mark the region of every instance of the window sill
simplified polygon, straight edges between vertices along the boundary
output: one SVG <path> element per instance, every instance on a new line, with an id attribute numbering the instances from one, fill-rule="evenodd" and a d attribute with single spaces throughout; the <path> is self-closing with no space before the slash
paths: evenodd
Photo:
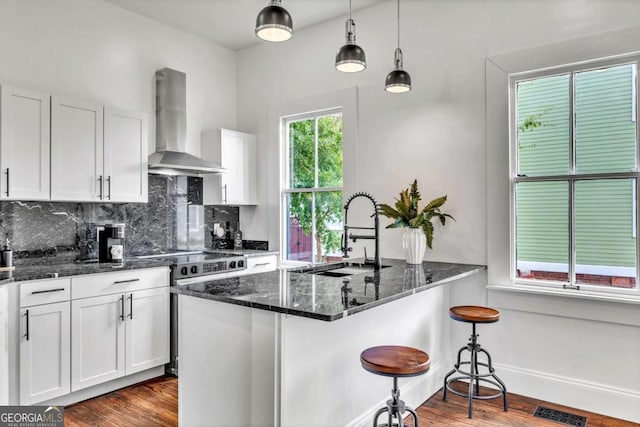
<path id="1" fill-rule="evenodd" d="M 562 289 L 556 289 L 548 287 L 543 288 L 535 286 L 525 285 L 515 285 L 511 286 L 499 285 L 488 285 L 486 289 L 509 292 L 517 292 L 531 294 L 547 295 L 589 300 L 631 304 L 635 304 L 640 305 L 640 296 L 620 294 L 606 294 L 599 292 L 594 292 L 582 290 Z"/>
<path id="2" fill-rule="evenodd" d="M 552 289 L 548 288 L 542 289 L 533 286 L 519 285 L 510 286 L 500 285 L 487 285 L 489 305 L 508 310 L 603 322 L 614 323 L 640 327 L 640 317 L 638 313 L 638 305 L 640 305 L 640 297 L 625 295 L 607 295 L 586 291 Z"/>

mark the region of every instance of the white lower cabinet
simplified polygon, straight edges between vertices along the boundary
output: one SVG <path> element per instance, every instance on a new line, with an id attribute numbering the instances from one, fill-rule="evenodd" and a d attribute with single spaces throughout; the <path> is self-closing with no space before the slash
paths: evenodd
<path id="1" fill-rule="evenodd" d="M 27 405 L 39 402 L 70 393 L 70 303 L 66 301 L 57 303 L 21 308 L 20 313 L 20 404 Z"/>
<path id="2" fill-rule="evenodd" d="M 169 287 L 160 288 L 133 292 L 127 295 L 128 309 L 128 316 L 126 320 L 126 340 L 125 371 L 127 375 L 154 367 L 169 362 Z"/>
<path id="3" fill-rule="evenodd" d="M 169 361 L 169 272 L 167 267 L 150 269 L 132 270 L 60 279 L 26 282 L 20 282 L 20 405 L 28 405 L 38 403 L 141 371 L 163 365 Z M 3 369 L 3 343 L 0 339 L 0 369 Z M 2 380 L 7 377 L 0 371 L 0 399 L 2 399 Z M 2 328 L 2 307 L 0 303 L 0 328 Z"/>
<path id="4" fill-rule="evenodd" d="M 94 297 L 72 301 L 72 334 L 73 338 L 71 346 L 72 361 L 71 388 L 74 391 L 121 377 L 125 374 L 125 329 L 124 294 Z"/>
<path id="5" fill-rule="evenodd" d="M 9 401 L 9 370 L 8 365 L 9 345 L 8 314 L 8 295 L 7 286 L 0 286 L 0 406 L 8 405 Z"/>
<path id="6" fill-rule="evenodd" d="M 167 363 L 169 359 L 169 287 L 162 287 L 153 289 L 136 291 L 128 293 L 95 297 L 72 301 L 72 363 L 71 390 L 75 391 Z"/>

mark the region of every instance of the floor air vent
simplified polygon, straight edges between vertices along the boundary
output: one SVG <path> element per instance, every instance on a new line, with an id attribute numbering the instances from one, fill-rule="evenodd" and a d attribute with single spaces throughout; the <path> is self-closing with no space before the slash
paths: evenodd
<path id="1" fill-rule="evenodd" d="M 586 417 L 573 414 L 566 412 L 553 409 L 541 406 L 538 406 L 533 416 L 554 421 L 568 425 L 572 426 L 581 427 L 585 427 L 587 424 L 587 419 Z"/>

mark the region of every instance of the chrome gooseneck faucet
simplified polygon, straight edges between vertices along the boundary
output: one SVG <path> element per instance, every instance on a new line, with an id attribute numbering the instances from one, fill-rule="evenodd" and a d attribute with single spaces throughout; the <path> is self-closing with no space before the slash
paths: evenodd
<path id="1" fill-rule="evenodd" d="M 362 192 L 358 192 L 349 197 L 349 198 L 344 206 L 344 223 L 343 244 L 342 248 L 343 254 L 343 258 L 349 258 L 348 252 L 352 251 L 353 248 L 349 247 L 348 242 L 350 239 L 354 242 L 361 239 L 375 239 L 375 252 L 373 261 L 366 258 L 366 250 L 365 253 L 365 263 L 369 263 L 372 262 L 376 271 L 380 270 L 381 266 L 381 260 L 379 248 L 379 221 L 378 204 L 371 194 Z M 348 225 L 348 210 L 350 205 L 353 200 L 360 197 L 368 198 L 374 204 L 374 227 L 357 227 Z M 374 235 L 349 234 L 349 229 L 366 230 L 374 230 Z"/>

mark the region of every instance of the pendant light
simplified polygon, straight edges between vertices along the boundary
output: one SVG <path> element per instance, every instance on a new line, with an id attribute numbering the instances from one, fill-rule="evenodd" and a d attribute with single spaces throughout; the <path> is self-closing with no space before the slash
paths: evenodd
<path id="1" fill-rule="evenodd" d="M 266 41 L 277 42 L 285 41 L 291 38 L 293 34 L 293 27 L 291 15 L 281 6 L 282 0 L 271 0 L 269 5 L 261 10 L 256 19 L 255 34 L 261 39 Z"/>
<path id="2" fill-rule="evenodd" d="M 366 68 L 366 56 L 364 50 L 356 44 L 355 23 L 351 17 L 351 0 L 349 0 L 349 17 L 346 22 L 345 27 L 345 34 L 346 42 L 340 49 L 336 55 L 335 65 L 337 70 L 350 73 L 355 72 L 360 72 Z"/>
<path id="3" fill-rule="evenodd" d="M 400 48 L 400 0 L 397 0 L 397 40 L 398 44 L 394 56 L 395 69 L 388 74 L 386 78 L 385 90 L 390 93 L 405 93 L 411 91 L 411 77 L 403 68 L 403 56 L 402 51 Z"/>

